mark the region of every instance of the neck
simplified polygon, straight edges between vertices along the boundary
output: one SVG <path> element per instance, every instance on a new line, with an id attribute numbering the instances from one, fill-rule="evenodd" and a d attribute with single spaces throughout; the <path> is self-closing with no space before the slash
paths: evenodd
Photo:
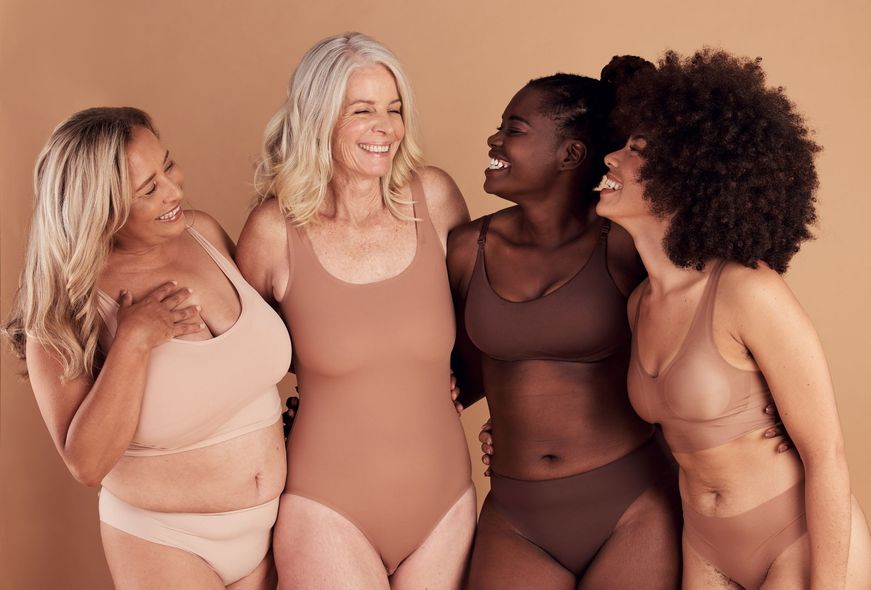
<path id="1" fill-rule="evenodd" d="M 655 218 L 647 218 L 635 223 L 627 223 L 623 226 L 632 237 L 636 248 L 648 274 L 651 292 L 655 294 L 668 292 L 685 287 L 687 283 L 697 280 L 699 272 L 692 268 L 686 268 L 675 265 L 668 256 L 665 249 L 664 242 L 669 225 L 669 221 Z"/>
<path id="2" fill-rule="evenodd" d="M 516 201 L 521 214 L 520 221 L 520 234 L 529 241 L 538 245 L 555 247 L 577 238 L 579 234 L 583 233 L 597 217 L 594 205 L 595 197 L 592 193 L 584 194 L 578 183 L 571 183 L 566 186 L 557 186 L 541 193 Z"/>
<path id="3" fill-rule="evenodd" d="M 346 175 L 337 174 L 329 184 L 324 205 L 322 209 L 322 215 L 329 218 L 345 220 L 355 224 L 361 223 L 375 213 L 381 212 L 384 208 L 381 187 L 381 179 L 376 177 L 350 177 Z"/>
<path id="4" fill-rule="evenodd" d="M 131 239 L 127 239 L 117 235 L 111 246 L 110 257 L 114 258 L 119 262 L 123 260 L 125 267 L 134 264 L 136 268 L 135 272 L 140 272 L 144 269 L 162 267 L 175 258 L 175 246 L 176 240 L 156 243 L 148 243 Z"/>

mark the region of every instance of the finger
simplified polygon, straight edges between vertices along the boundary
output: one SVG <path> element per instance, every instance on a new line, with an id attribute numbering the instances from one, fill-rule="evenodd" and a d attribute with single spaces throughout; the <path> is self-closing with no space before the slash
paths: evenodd
<path id="1" fill-rule="evenodd" d="M 177 289 L 177 281 L 170 281 L 161 285 L 154 289 L 144 297 L 154 299 L 161 302 L 164 298 Z"/>
<path id="2" fill-rule="evenodd" d="M 295 409 L 298 407 L 299 403 L 299 398 L 294 396 L 292 396 L 287 399 L 287 404 L 290 409 Z"/>
<path id="3" fill-rule="evenodd" d="M 483 430 L 480 433 L 478 438 L 481 443 L 490 444 L 494 441 L 492 439 L 492 435 L 489 431 Z"/>
<path id="4" fill-rule="evenodd" d="M 193 291 L 189 288 L 181 288 L 166 296 L 161 302 L 172 310 L 176 309 L 182 302 L 192 295 Z"/>
<path id="5" fill-rule="evenodd" d="M 173 310 L 171 313 L 174 323 L 179 323 L 197 316 L 201 310 L 201 306 L 195 305 Z M 199 318 L 197 321 L 201 321 Z"/>
<path id="6" fill-rule="evenodd" d="M 769 415 L 774 416 L 778 415 L 777 409 L 775 404 L 771 401 L 764 409 L 764 413 L 768 414 Z"/>
<path id="7" fill-rule="evenodd" d="M 489 469 L 485 470 L 484 475 L 486 477 L 490 477 L 491 475 L 491 470 L 488 468 Z"/>
<path id="8" fill-rule="evenodd" d="M 790 441 L 783 441 L 778 445 L 777 450 L 778 453 L 783 453 L 791 449 L 792 446 Z"/>
<path id="9" fill-rule="evenodd" d="M 458 391 L 455 389 L 451 389 L 451 399 L 455 401 L 458 397 Z"/>
<path id="10" fill-rule="evenodd" d="M 456 389 L 457 385 L 457 381 L 456 376 L 455 376 L 452 371 L 450 378 L 450 389 L 452 390 Z"/>
<path id="11" fill-rule="evenodd" d="M 463 405 L 458 402 L 454 402 L 454 406 L 457 413 L 457 414 L 461 416 L 464 408 Z"/>
<path id="12" fill-rule="evenodd" d="M 486 465 L 490 465 L 491 459 L 492 458 L 488 455 L 486 454 L 482 456 L 482 462 Z"/>
<path id="13" fill-rule="evenodd" d="M 205 329 L 205 324 L 202 322 L 187 322 L 183 323 L 178 323 L 174 324 L 173 337 L 195 333 Z"/>
<path id="14" fill-rule="evenodd" d="M 489 418 L 488 419 L 481 427 L 481 431 L 489 432 L 492 428 L 492 420 L 493 419 Z"/>

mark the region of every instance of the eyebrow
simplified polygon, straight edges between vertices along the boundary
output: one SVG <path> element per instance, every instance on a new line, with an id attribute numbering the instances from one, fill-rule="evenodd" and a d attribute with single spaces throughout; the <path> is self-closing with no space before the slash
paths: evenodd
<path id="1" fill-rule="evenodd" d="M 154 179 L 155 175 L 154 172 L 138 186 L 135 190 L 137 193 L 141 190 Z M 169 150 L 167 150 L 164 157 L 163 164 L 165 165 L 169 158 Z"/>
<path id="2" fill-rule="evenodd" d="M 367 100 L 359 99 L 361 100 L 356 100 L 349 103 L 349 107 L 350 106 L 361 103 L 375 106 L 376 102 L 371 100 Z M 393 100 L 388 104 L 392 105 L 396 103 L 400 103 L 403 101 L 398 98 Z"/>
<path id="3" fill-rule="evenodd" d="M 512 120 L 521 122 L 531 127 L 532 126 L 530 122 L 522 117 L 516 115 L 512 115 L 508 117 L 508 121 L 513 121 Z"/>

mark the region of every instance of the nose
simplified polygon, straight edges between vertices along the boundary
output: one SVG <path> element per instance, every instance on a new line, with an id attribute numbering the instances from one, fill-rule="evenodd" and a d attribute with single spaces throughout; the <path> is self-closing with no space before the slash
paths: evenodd
<path id="1" fill-rule="evenodd" d="M 497 131 L 488 137 L 486 141 L 488 146 L 492 148 L 502 144 L 502 135 L 501 131 L 497 130 Z"/>
<path id="2" fill-rule="evenodd" d="M 372 119 L 372 131 L 384 135 L 390 135 L 393 131 L 393 127 L 390 123 L 390 117 L 388 113 L 379 114 Z"/>
<path id="3" fill-rule="evenodd" d="M 619 151 L 615 151 L 608 154 L 604 157 L 604 163 L 609 169 L 613 169 L 617 167 L 617 159 Z"/>

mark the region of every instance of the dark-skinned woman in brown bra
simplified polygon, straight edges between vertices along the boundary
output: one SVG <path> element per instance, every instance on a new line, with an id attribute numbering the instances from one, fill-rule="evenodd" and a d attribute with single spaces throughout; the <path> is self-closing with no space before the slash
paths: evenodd
<path id="1" fill-rule="evenodd" d="M 830 377 L 818 335 L 781 276 L 815 219 L 814 196 L 818 184 L 813 159 L 818 150 L 801 117 L 780 89 L 768 88 L 758 61 L 737 58 L 722 51 L 704 50 L 687 59 L 668 52 L 655 72 L 641 73 L 621 101 L 618 116 L 633 133 L 625 147 L 605 157 L 608 171 L 597 212 L 622 225 L 632 236 L 650 277 L 632 293 L 628 306 L 633 327 L 633 348 L 629 374 L 629 395 L 634 408 L 648 422 L 658 422 L 678 464 L 684 519 L 684 587 L 690 589 L 732 588 L 767 589 L 871 588 L 871 540 L 863 514 L 851 494 L 843 441 Z M 796 450 L 778 454 L 773 443 L 758 435 L 772 424 L 758 410 L 774 399 Z"/>
<path id="2" fill-rule="evenodd" d="M 274 554 L 281 588 L 367 589 L 390 588 L 458 588 L 465 572 L 475 524 L 475 498 L 464 431 L 448 396 L 454 321 L 445 263 L 447 232 L 469 218 L 458 188 L 442 170 L 423 166 L 409 82 L 394 54 L 375 41 L 357 33 L 325 38 L 306 53 L 291 79 L 287 100 L 269 124 L 257 180 L 264 198 L 250 216 L 238 243 L 238 263 L 249 282 L 279 309 L 291 333 L 301 402 L 288 443 L 288 477 L 274 536 Z"/>
<path id="3" fill-rule="evenodd" d="M 679 515 L 674 470 L 653 436 L 653 429 L 633 412 L 625 392 L 630 336 L 625 310 L 626 298 L 645 273 L 627 231 L 595 214 L 595 187 L 604 170 L 602 157 L 614 143 L 608 120 L 615 94 L 612 84 L 580 76 L 559 74 L 531 81 L 510 100 L 496 133 L 488 138 L 491 162 L 486 172 L 485 190 L 517 204 L 454 230 L 449 240 L 448 263 L 460 331 L 456 368 L 466 404 L 486 393 L 497 450 L 492 460 L 492 488 L 480 515 L 468 584 L 469 588 L 677 588 L 680 574 Z M 614 80 L 649 64 L 638 58 L 617 58 L 602 74 Z"/>

